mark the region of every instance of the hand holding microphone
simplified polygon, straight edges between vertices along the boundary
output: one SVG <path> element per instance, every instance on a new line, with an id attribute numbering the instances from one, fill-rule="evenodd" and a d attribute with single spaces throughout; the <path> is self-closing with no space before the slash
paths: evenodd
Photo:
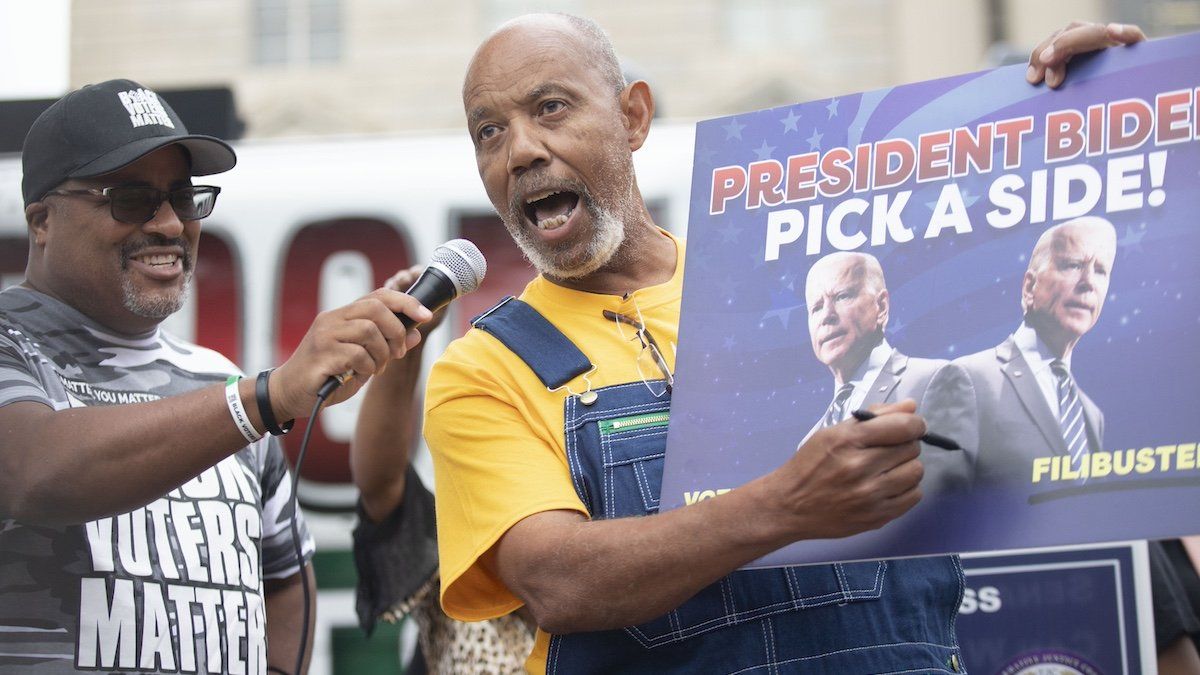
<path id="1" fill-rule="evenodd" d="M 427 267 L 421 265 L 415 265 L 398 271 L 384 282 L 382 288 L 402 293 L 406 293 L 415 283 Z M 423 344 L 425 338 L 444 321 L 447 311 L 445 307 L 433 312 L 433 316 L 430 320 L 418 323 L 416 327 L 422 336 L 422 342 L 417 345 Z"/>
<path id="2" fill-rule="evenodd" d="M 430 263 L 405 293 L 433 313 L 441 312 L 453 299 L 477 289 L 486 274 L 486 262 L 482 254 L 474 244 L 464 239 L 456 239 L 436 248 Z M 330 377 L 318 393 L 318 397 L 325 398 L 337 388 L 354 376 L 354 371 L 346 371 L 339 375 Z M 399 319 L 406 329 L 433 319 L 433 314 L 427 319 L 415 319 L 406 314 L 396 313 Z"/>
<path id="3" fill-rule="evenodd" d="M 477 289 L 486 274 L 486 261 L 476 246 L 468 240 L 454 239 L 436 248 L 429 265 L 423 270 L 418 266 L 399 271 L 384 283 L 384 288 L 399 290 L 407 285 L 406 294 L 415 298 L 434 313 L 441 311 L 453 300 Z M 400 316 L 405 326 L 411 328 L 414 323 L 408 316 Z M 440 316 L 427 322 L 435 325 L 441 321 Z"/>
<path id="4" fill-rule="evenodd" d="M 368 378 L 356 376 L 376 374 L 388 361 L 401 357 L 422 338 L 411 327 L 432 320 L 433 312 L 443 308 L 455 298 L 478 288 L 486 271 L 486 262 L 477 248 L 469 241 L 457 239 L 437 247 L 429 265 L 405 294 L 383 287 L 348 305 L 319 314 L 291 358 L 277 369 L 269 381 L 272 406 L 278 419 L 284 420 L 308 414 L 309 409 L 318 398 L 336 403 L 351 397 Z"/>

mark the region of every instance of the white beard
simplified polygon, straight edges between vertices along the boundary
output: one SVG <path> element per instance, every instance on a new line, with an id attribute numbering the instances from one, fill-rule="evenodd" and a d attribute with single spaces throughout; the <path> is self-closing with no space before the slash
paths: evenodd
<path id="1" fill-rule="evenodd" d="M 597 208 L 591 215 L 595 226 L 595 232 L 588 244 L 585 256 L 582 262 L 571 267 L 562 266 L 553 254 L 540 248 L 534 234 L 524 227 L 507 227 L 523 254 L 540 273 L 552 278 L 569 279 L 584 277 L 603 267 L 615 256 L 625 237 L 624 222 L 611 211 Z"/>
<path id="2" fill-rule="evenodd" d="M 614 170 L 624 172 L 628 177 L 628 181 L 620 195 L 609 205 L 602 206 L 581 183 L 573 186 L 580 199 L 576 207 L 586 209 L 593 222 L 594 232 L 589 242 L 583 260 L 568 267 L 558 260 L 553 251 L 546 250 L 533 232 L 529 230 L 523 211 L 514 205 L 507 214 L 500 214 L 510 234 L 526 258 L 541 273 L 551 278 L 564 279 L 576 279 L 592 274 L 606 265 L 616 256 L 626 237 L 624 216 L 630 212 L 634 193 L 634 183 L 632 167 L 627 158 L 611 157 L 609 163 L 621 165 Z"/>

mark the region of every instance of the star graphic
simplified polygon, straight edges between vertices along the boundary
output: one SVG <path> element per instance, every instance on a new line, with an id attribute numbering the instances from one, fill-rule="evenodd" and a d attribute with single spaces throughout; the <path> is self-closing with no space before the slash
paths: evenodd
<path id="1" fill-rule="evenodd" d="M 1125 234 L 1117 243 L 1120 248 L 1124 249 L 1127 254 L 1134 251 L 1142 252 L 1141 242 L 1146 234 L 1143 223 L 1143 229 L 1135 230 L 1132 227 L 1126 226 Z"/>
<path id="2" fill-rule="evenodd" d="M 711 166 L 713 162 L 713 158 L 717 154 L 715 150 L 705 146 L 701 146 L 697 148 L 696 154 L 697 162 L 702 165 Z"/>
<path id="3" fill-rule="evenodd" d="M 727 335 L 729 336 L 725 336 L 723 346 L 727 351 L 731 351 L 735 348 L 736 342 L 735 338 L 731 335 Z"/>
<path id="4" fill-rule="evenodd" d="M 746 128 L 746 124 L 739 124 L 736 118 L 731 118 L 728 124 L 722 126 L 726 133 L 725 140 L 729 140 L 733 139 L 742 140 L 741 131 Z"/>
<path id="5" fill-rule="evenodd" d="M 828 119 L 832 119 L 838 115 L 838 110 L 840 99 L 835 98 L 830 100 L 830 101 L 826 107 L 828 111 Z"/>
<path id="6" fill-rule="evenodd" d="M 819 150 L 823 135 L 814 127 L 812 134 L 808 139 L 806 139 L 809 144 L 809 150 L 814 151 Z"/>
<path id="7" fill-rule="evenodd" d="M 797 275 L 794 271 L 789 271 L 780 276 L 780 282 L 783 287 L 794 291 L 794 286 Z"/>
<path id="8" fill-rule="evenodd" d="M 730 221 L 726 226 L 718 230 L 722 236 L 722 243 L 735 243 L 740 235 L 741 229 L 737 227 Z"/>
<path id="9" fill-rule="evenodd" d="M 796 303 L 794 294 L 786 292 L 772 292 L 770 305 L 771 309 L 765 312 L 761 320 L 763 322 L 772 317 L 779 318 L 785 330 L 787 330 L 791 312 L 804 307 L 803 303 Z"/>
<path id="10" fill-rule="evenodd" d="M 763 161 L 771 159 L 772 152 L 776 149 L 775 146 L 769 146 L 764 138 L 760 147 L 754 150 L 759 161 Z"/>
<path id="11" fill-rule="evenodd" d="M 789 110 L 788 116 L 779 121 L 784 125 L 784 133 L 791 131 L 797 131 L 798 133 L 797 123 L 801 116 L 796 115 L 794 110 Z"/>
<path id="12" fill-rule="evenodd" d="M 789 322 L 791 310 L 795 308 L 782 308 L 784 309 L 770 310 L 763 314 L 761 321 L 764 322 L 771 318 L 779 318 L 785 330 L 786 330 Z"/>

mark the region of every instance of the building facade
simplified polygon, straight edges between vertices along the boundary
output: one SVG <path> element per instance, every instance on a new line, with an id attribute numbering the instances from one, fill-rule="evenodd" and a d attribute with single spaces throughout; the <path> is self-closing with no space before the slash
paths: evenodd
<path id="1" fill-rule="evenodd" d="M 592 16 L 609 31 L 629 71 L 653 84 L 664 117 L 703 118 L 966 72 L 1025 57 L 1039 40 L 1076 17 L 1137 22 L 1158 36 L 1200 27 L 1200 2 L 1193 0 L 838 0 L 657 0 L 651 3 L 626 0 L 444 0 L 440 3 L 385 0 L 75 0 L 72 5 L 70 79 L 73 86 L 124 75 L 161 89 L 218 85 L 232 87 L 249 137 L 388 133 L 461 127 L 460 87 L 465 67 L 476 45 L 500 22 L 528 11 L 563 11 Z"/>

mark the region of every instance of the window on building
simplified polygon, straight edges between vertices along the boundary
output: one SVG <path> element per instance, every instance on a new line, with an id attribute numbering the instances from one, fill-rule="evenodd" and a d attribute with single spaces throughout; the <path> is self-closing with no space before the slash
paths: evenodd
<path id="1" fill-rule="evenodd" d="M 288 45 L 289 23 L 288 0 L 256 0 L 254 8 L 255 62 L 261 64 L 276 64 L 288 62 Z"/>
<path id="2" fill-rule="evenodd" d="M 339 0 L 307 0 L 308 12 L 309 60 L 314 63 L 331 63 L 340 60 L 342 48 L 342 31 L 340 5 Z"/>
<path id="3" fill-rule="evenodd" d="M 315 63 L 335 63 L 341 59 L 343 39 L 341 0 L 253 0 L 254 62 L 260 65 Z"/>

